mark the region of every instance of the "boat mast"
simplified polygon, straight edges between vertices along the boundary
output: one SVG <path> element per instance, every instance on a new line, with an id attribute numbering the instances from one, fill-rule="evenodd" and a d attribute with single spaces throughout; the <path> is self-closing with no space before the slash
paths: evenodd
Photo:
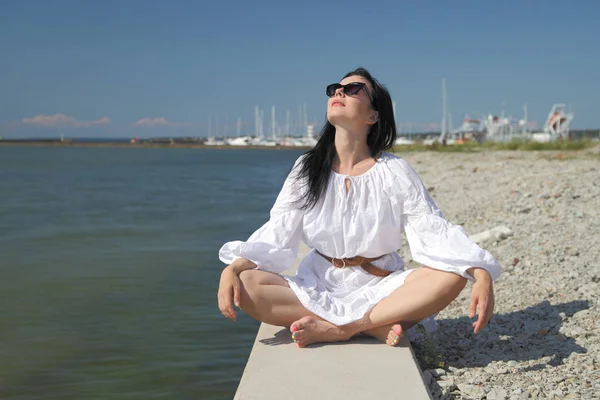
<path id="1" fill-rule="evenodd" d="M 441 128 L 441 132 L 439 140 L 442 144 L 445 139 L 446 135 L 446 122 L 447 116 L 446 95 L 446 82 L 445 78 L 442 78 L 442 111 L 443 117 L 442 115 Z"/>

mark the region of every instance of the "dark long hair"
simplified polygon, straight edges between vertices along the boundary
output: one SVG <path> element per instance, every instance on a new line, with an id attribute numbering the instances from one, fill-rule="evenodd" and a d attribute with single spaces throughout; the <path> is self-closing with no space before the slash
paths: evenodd
<path id="1" fill-rule="evenodd" d="M 319 134 L 319 138 L 315 146 L 304 154 L 300 163 L 297 179 L 305 182 L 307 189 L 296 205 L 305 210 L 315 206 L 326 191 L 335 154 L 335 127 L 327 120 Z M 378 111 L 378 121 L 372 125 L 367 137 L 367 143 L 371 157 L 376 157 L 383 151 L 392 148 L 396 140 L 397 133 L 391 97 L 387 89 L 374 78 L 365 68 L 360 67 L 344 75 L 343 79 L 352 76 L 361 76 L 370 82 L 373 89 L 369 91 L 373 109 Z"/>

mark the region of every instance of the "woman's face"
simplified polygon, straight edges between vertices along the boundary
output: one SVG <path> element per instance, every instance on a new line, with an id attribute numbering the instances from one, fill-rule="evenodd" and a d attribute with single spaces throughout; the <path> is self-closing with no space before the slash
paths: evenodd
<path id="1" fill-rule="evenodd" d="M 377 122 L 377 112 L 371 107 L 371 100 L 367 91 L 373 94 L 373 88 L 368 80 L 360 76 L 350 76 L 340 81 L 341 86 L 349 83 L 356 82 L 364 83 L 366 87 L 355 94 L 351 95 L 346 95 L 342 88 L 337 89 L 334 95 L 328 99 L 327 119 L 333 125 L 351 126 L 364 125 L 371 125 Z"/>

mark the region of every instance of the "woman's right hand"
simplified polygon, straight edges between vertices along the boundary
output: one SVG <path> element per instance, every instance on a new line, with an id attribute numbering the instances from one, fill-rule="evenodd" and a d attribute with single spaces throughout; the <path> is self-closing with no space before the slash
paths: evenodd
<path id="1" fill-rule="evenodd" d="M 224 269 L 221 276 L 218 292 L 218 305 L 222 314 L 233 321 L 236 321 L 236 315 L 233 304 L 239 308 L 240 306 L 240 299 L 242 284 L 239 275 L 242 271 L 257 268 L 257 265 L 253 262 L 244 258 L 239 258 Z"/>
<path id="2" fill-rule="evenodd" d="M 233 304 L 239 308 L 241 286 L 241 282 L 238 276 L 238 274 L 230 264 L 222 272 L 219 285 L 218 294 L 218 307 L 222 314 L 233 321 L 236 321 L 236 313 L 234 309 Z"/>

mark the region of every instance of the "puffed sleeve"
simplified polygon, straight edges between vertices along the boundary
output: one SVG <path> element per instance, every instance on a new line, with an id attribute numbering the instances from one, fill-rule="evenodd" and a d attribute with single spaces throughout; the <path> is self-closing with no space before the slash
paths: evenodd
<path id="1" fill-rule="evenodd" d="M 292 267 L 296 258 L 302 234 L 302 225 L 303 213 L 293 203 L 301 197 L 303 186 L 302 182 L 296 179 L 299 171 L 301 156 L 295 163 L 291 171 L 288 175 L 273 206 L 270 211 L 270 217 L 268 221 L 251 235 L 246 241 L 233 241 L 225 243 L 219 251 L 219 257 L 222 262 L 229 264 L 240 258 L 245 258 L 255 263 L 258 269 L 276 273 L 280 273 Z"/>
<path id="2" fill-rule="evenodd" d="M 420 178 L 411 166 L 404 159 L 397 158 L 392 161 L 391 169 L 395 172 L 396 182 L 395 190 L 399 191 L 400 199 L 399 204 L 402 209 L 402 223 L 412 255 L 413 260 L 429 267 L 458 274 L 474 282 L 474 277 L 467 273 L 468 269 L 476 267 L 486 269 L 494 282 L 499 276 L 502 268 L 489 252 L 481 248 L 469 238 L 461 226 L 454 225 L 447 221 L 432 199 Z"/>

